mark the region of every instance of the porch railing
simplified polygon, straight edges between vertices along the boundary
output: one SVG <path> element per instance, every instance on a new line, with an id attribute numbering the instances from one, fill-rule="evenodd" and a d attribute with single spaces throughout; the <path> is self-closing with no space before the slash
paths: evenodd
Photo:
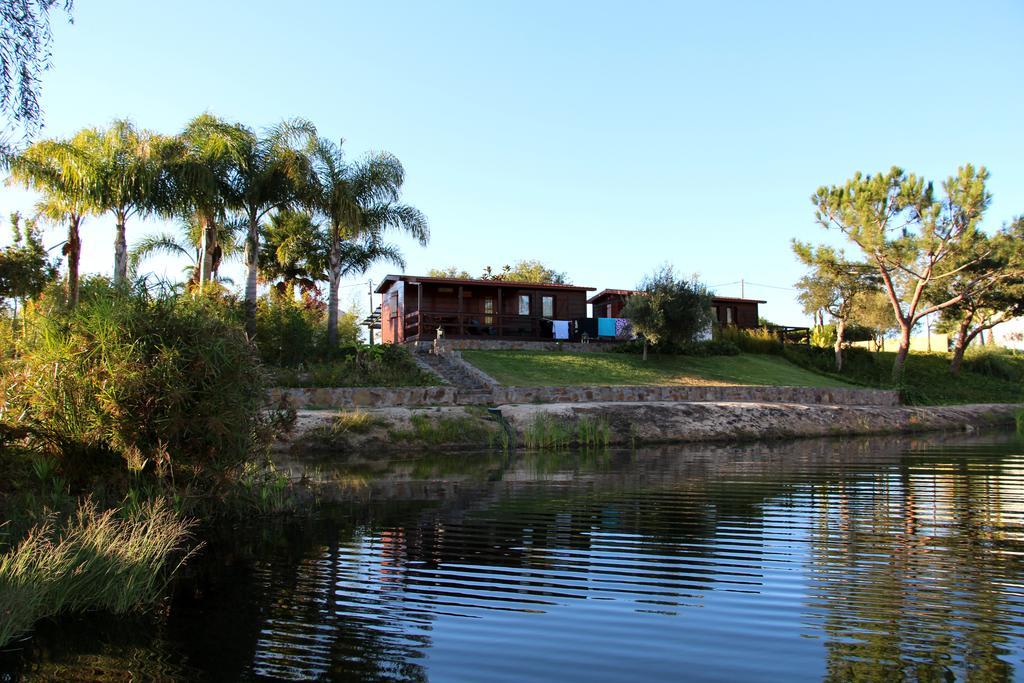
<path id="1" fill-rule="evenodd" d="M 404 315 L 405 339 L 416 338 L 426 340 L 435 338 L 437 329 L 443 329 L 445 338 L 490 338 L 549 339 L 550 335 L 542 337 L 539 318 L 527 316 L 504 314 L 464 313 L 440 311 L 414 311 Z"/>

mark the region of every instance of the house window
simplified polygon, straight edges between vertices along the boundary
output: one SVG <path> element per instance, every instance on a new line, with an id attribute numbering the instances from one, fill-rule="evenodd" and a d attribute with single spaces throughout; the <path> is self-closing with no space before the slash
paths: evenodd
<path id="1" fill-rule="evenodd" d="M 606 313 L 605 317 L 609 318 L 613 317 L 612 314 L 612 305 L 613 304 L 609 303 L 606 306 Z"/>
<path id="2" fill-rule="evenodd" d="M 720 322 L 719 314 L 719 310 L 718 306 L 711 306 L 711 311 L 713 320 L 716 324 Z"/>
<path id="3" fill-rule="evenodd" d="M 542 317 L 549 318 L 554 318 L 554 296 L 542 296 Z"/>
<path id="4" fill-rule="evenodd" d="M 493 315 L 494 311 L 494 300 L 491 296 L 484 299 L 484 325 L 493 325 L 494 321 Z"/>
<path id="5" fill-rule="evenodd" d="M 726 313 L 726 324 L 734 324 L 735 320 L 734 319 L 734 307 L 726 307 L 725 311 Z"/>
<path id="6" fill-rule="evenodd" d="M 526 316 L 530 315 L 530 295 L 519 295 L 518 300 L 518 311 L 519 315 Z"/>
<path id="7" fill-rule="evenodd" d="M 390 317 L 394 318 L 398 317 L 398 296 L 397 292 L 390 294 L 390 301 L 389 305 L 390 313 Z"/>

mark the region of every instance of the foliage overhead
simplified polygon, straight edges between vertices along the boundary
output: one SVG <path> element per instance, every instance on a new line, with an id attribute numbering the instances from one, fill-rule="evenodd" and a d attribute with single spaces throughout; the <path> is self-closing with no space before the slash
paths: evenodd
<path id="1" fill-rule="evenodd" d="M 56 7 L 61 7 L 71 21 L 73 0 L 0 0 L 0 112 L 7 121 L 8 127 L 19 127 L 31 137 L 42 126 L 42 111 L 39 101 L 42 73 L 49 68 L 52 37 L 50 22 L 50 11 Z M 0 152 L 6 153 L 5 146 L 0 140 Z"/>

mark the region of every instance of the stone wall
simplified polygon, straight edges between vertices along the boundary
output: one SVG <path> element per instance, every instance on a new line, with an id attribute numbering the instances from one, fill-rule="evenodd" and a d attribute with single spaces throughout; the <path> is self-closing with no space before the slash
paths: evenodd
<path id="1" fill-rule="evenodd" d="M 899 394 L 895 391 L 866 389 L 740 386 L 605 386 L 579 387 L 492 387 L 483 397 L 479 391 L 466 398 L 453 386 L 381 388 L 280 388 L 271 390 L 275 403 L 286 393 L 295 408 L 325 408 L 380 407 L 479 404 L 581 403 L 604 402 L 736 402 L 781 403 L 812 405 L 875 406 L 899 406 Z"/>

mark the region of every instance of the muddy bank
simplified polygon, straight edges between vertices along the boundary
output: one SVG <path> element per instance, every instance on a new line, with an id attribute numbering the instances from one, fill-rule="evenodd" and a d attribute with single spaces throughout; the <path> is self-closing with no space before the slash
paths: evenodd
<path id="1" fill-rule="evenodd" d="M 995 404 L 927 407 L 849 406 L 738 402 L 609 402 L 601 403 L 510 404 L 499 406 L 500 420 L 483 408 L 456 406 L 428 408 L 384 408 L 355 411 L 299 411 L 296 428 L 288 439 L 278 444 L 278 450 L 331 452 L 357 450 L 388 452 L 428 448 L 449 449 L 474 449 L 523 447 L 541 424 L 560 426 L 566 434 L 576 434 L 582 424 L 592 431 L 597 425 L 602 445 L 625 445 L 764 440 L 843 435 L 897 434 L 931 431 L 968 431 L 980 428 L 1013 424 L 1021 405 Z"/>

